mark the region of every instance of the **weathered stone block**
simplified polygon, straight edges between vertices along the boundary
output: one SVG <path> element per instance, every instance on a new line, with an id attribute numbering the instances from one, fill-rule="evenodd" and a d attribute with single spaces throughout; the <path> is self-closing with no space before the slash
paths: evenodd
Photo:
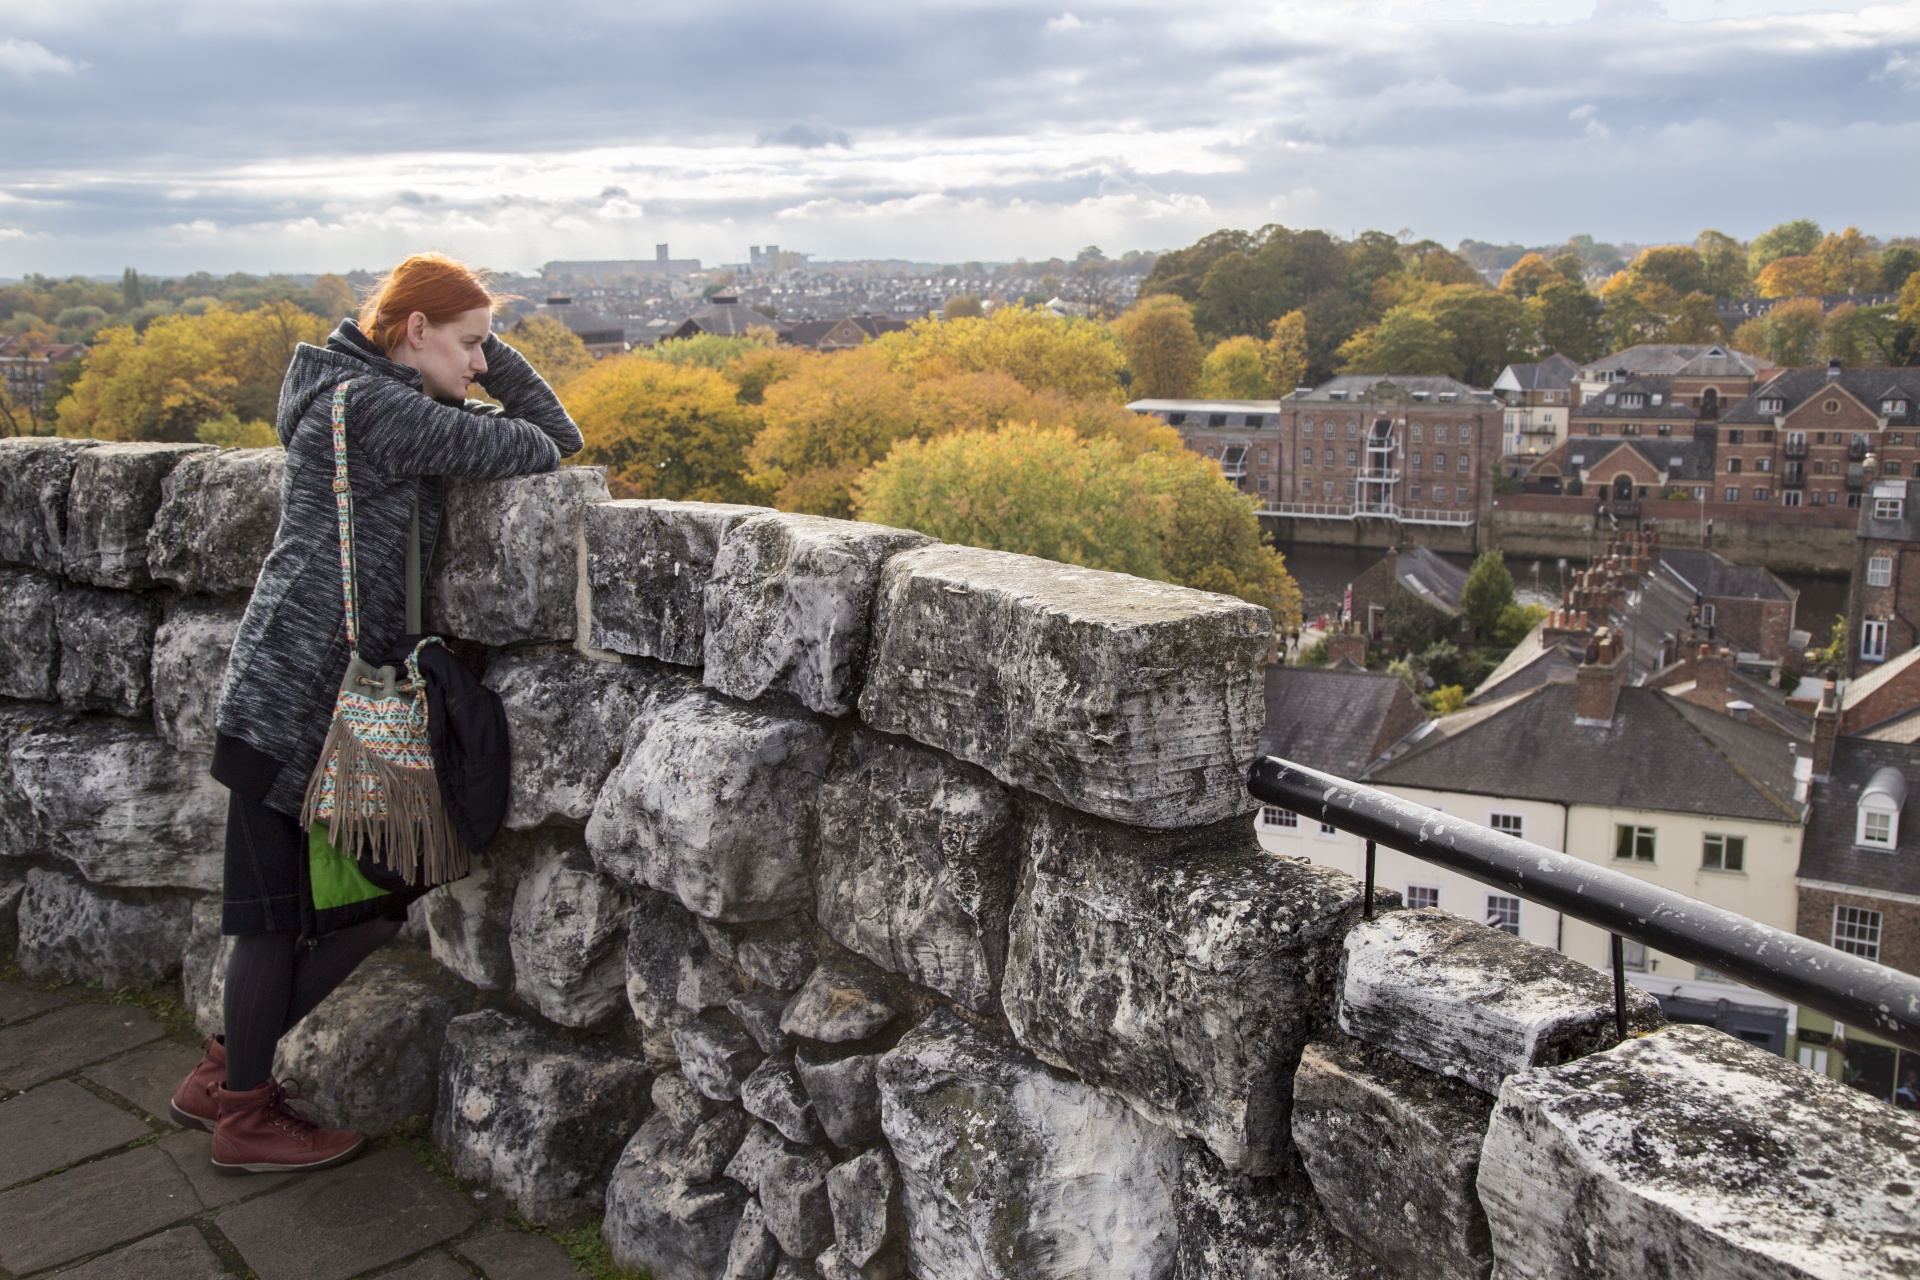
<path id="1" fill-rule="evenodd" d="M 1040 1057 L 1121 1095 L 1172 1129 L 1205 1140 L 1231 1168 L 1260 1175 L 1280 1168 L 1287 1148 L 1287 1081 L 1302 1049 L 1324 1020 L 1336 986 L 1341 937 L 1361 913 L 1361 885 L 1338 871 L 1261 851 L 1249 823 L 1238 821 L 1162 835 L 1132 830 L 1050 806 L 1035 812 L 1027 833 L 1029 866 L 1014 913 L 1003 1001 L 1016 1037 Z"/>
<path id="2" fill-rule="evenodd" d="M 676 1077 L 663 1077 L 654 1090 L 656 1109 L 626 1145 L 607 1190 L 602 1235 L 617 1266 L 649 1269 L 655 1280 L 715 1280 L 723 1274 L 748 1195 L 738 1183 L 720 1177 L 725 1158 L 716 1167 L 709 1158 L 717 1148 L 701 1141 L 700 1134 L 713 1132 L 721 1116 L 741 1117 L 736 1109 L 719 1110 Z M 739 1146 L 741 1128 L 730 1129 L 732 1147 Z M 688 1162 L 688 1152 L 698 1150 L 702 1156 L 695 1167 Z"/>
<path id="3" fill-rule="evenodd" d="M 625 977 L 624 947 L 631 899 L 621 887 L 597 872 L 577 832 L 553 831 L 546 837 L 552 846 L 522 877 L 514 899 L 510 937 L 516 992 L 547 1018 L 564 1026 L 587 1027 L 600 1021 L 622 1005 Z"/>
<path id="4" fill-rule="evenodd" d="M 25 890 L 25 876 L 23 872 L 0 866 L 0 956 L 13 956 L 18 940 L 18 909 Z"/>
<path id="5" fill-rule="evenodd" d="M 757 1200 L 748 1200 L 730 1244 L 721 1280 L 768 1280 L 780 1258 L 779 1246 L 767 1224 L 764 1212 Z"/>
<path id="6" fill-rule="evenodd" d="M 190 925 L 191 899 L 183 895 L 158 892 L 126 891 L 111 893 L 71 876 L 39 868 L 27 870 L 25 890 L 18 907 L 17 961 L 29 977 L 102 985 L 109 988 L 157 986 L 177 974 Z"/>
<path id="7" fill-rule="evenodd" d="M 1177 1244 L 1173 1190 L 1179 1161 L 1179 1140 L 1119 1099 L 1052 1071 L 1020 1052 L 1000 1046 L 949 1014 L 936 1012 L 879 1062 L 884 1131 L 898 1165 L 907 1219 L 912 1270 L 923 1280 L 1051 1280 L 1056 1277 L 1162 1280 L 1172 1265 Z"/>
<path id="8" fill-rule="evenodd" d="M 740 1100 L 747 1113 L 770 1124 L 791 1141 L 808 1144 L 819 1144 L 824 1137 L 810 1098 L 800 1085 L 790 1052 L 767 1056 L 740 1085 Z"/>
<path id="9" fill-rule="evenodd" d="M 242 608 L 189 599 L 174 607 L 154 633 L 151 664 L 151 682 L 155 723 L 162 737 L 177 750 L 212 753 L 217 735 L 216 714 L 232 645 L 244 612 Z"/>
<path id="10" fill-rule="evenodd" d="M 816 872 L 818 921 L 837 941 L 880 965 L 982 1013 L 993 1009 L 1005 960 L 1007 920 L 1013 896 L 1018 842 L 1012 797 L 983 771 L 907 742 L 861 731 L 841 745 L 820 796 L 820 845 Z"/>
<path id="11" fill-rule="evenodd" d="M 841 1256 L 856 1267 L 865 1265 L 885 1248 L 898 1220 L 898 1176 L 893 1161 L 884 1148 L 874 1148 L 832 1168 L 828 1176 L 828 1197 L 834 1223 L 834 1235 Z"/>
<path id="12" fill-rule="evenodd" d="M 46 701 L 56 698 L 60 650 L 57 622 L 57 602 L 61 588 L 56 578 L 33 572 L 0 571 L 0 697 Z"/>
<path id="13" fill-rule="evenodd" d="M 738 1100 L 741 1096 L 741 1087 L 761 1061 L 762 1055 L 756 1044 L 734 1018 L 724 1014 L 697 1016 L 673 1030 L 672 1036 L 683 1074 L 704 1096 L 717 1101 Z"/>
<path id="14" fill-rule="evenodd" d="M 880 1097 L 876 1074 L 877 1054 L 856 1054 L 833 1057 L 831 1051 L 803 1044 L 795 1050 L 795 1069 L 827 1137 L 835 1146 L 846 1149 L 862 1146 L 880 1139 Z"/>
<path id="15" fill-rule="evenodd" d="M 626 884 L 642 884 L 675 894 L 690 911 L 713 920 L 741 921 L 780 918 L 810 905 L 814 896 L 806 865 L 815 800 L 829 755 L 826 734 L 817 722 L 740 706 L 703 691 L 662 705 L 630 734 L 622 760 L 604 786 L 587 827 L 587 842 L 603 872 Z"/>
<path id="16" fill-rule="evenodd" d="M 433 1138 L 460 1177 L 486 1181 L 503 1192 L 523 1215 L 538 1222 L 562 1222 L 598 1212 L 621 1147 L 649 1110 L 650 1078 L 646 1067 L 614 1043 L 571 1037 L 499 1011 L 487 1010 L 456 1018 L 446 1027 Z"/>
<path id="17" fill-rule="evenodd" d="M 1308 1045 L 1295 1075 L 1291 1131 L 1318 1198 L 1333 1226 L 1376 1258 L 1408 1276 L 1430 1276 L 1438 1280 L 1484 1280 L 1492 1264 L 1487 1225 L 1476 1194 L 1476 1178 L 1492 1100 L 1463 1083 L 1427 1072 L 1386 1051 L 1344 1037 Z"/>
<path id="18" fill-rule="evenodd" d="M 52 725 L 67 725 L 74 719 L 56 706 L 0 701 L 0 858 L 19 859 L 45 856 L 49 851 L 50 839 L 28 796 L 16 780 L 13 759 L 13 748 L 34 733 Z"/>
<path id="19" fill-rule="evenodd" d="M 474 864 L 471 874 L 425 895 L 413 917 L 423 921 L 432 957 L 463 980 L 485 991 L 508 990 L 514 986 L 512 939 L 513 908 L 522 878 L 533 865 L 562 852 L 575 843 L 567 834 L 549 829 L 524 832 L 503 829 Z"/>
<path id="20" fill-rule="evenodd" d="M 1229 597 L 1002 552 L 941 545 L 903 553 L 887 561 L 876 606 L 874 654 L 860 703 L 861 717 L 874 728 L 906 735 L 985 768 L 1003 781 L 1116 821 L 1162 829 L 1202 824 L 1252 811 L 1245 782 L 1264 720 L 1264 666 L 1271 630 L 1270 612 Z"/>
<path id="21" fill-rule="evenodd" d="M 159 604 L 148 597 L 70 587 L 58 594 L 55 609 L 61 652 L 56 688 L 62 704 L 73 710 L 101 710 L 129 718 L 144 718 L 152 707 L 150 673 L 154 634 L 160 618 Z"/>
<path id="22" fill-rule="evenodd" d="M 869 622 L 883 564 L 896 553 L 933 543 L 921 533 L 872 524 L 785 513 L 771 513 L 746 519 L 729 530 L 720 544 L 704 594 L 704 682 L 724 694 L 754 701 L 772 689 L 790 693 L 809 709 L 837 717 L 853 713 L 865 675 L 870 645 Z"/>
<path id="23" fill-rule="evenodd" d="M 768 513 L 766 507 L 660 500 L 625 500 L 605 503 L 588 510 L 585 526 L 591 618 L 589 641 L 592 647 L 694 667 L 703 662 L 704 594 L 723 536 L 747 517 Z"/>
<path id="24" fill-rule="evenodd" d="M 280 518 L 286 452 L 279 448 L 227 449 L 185 457 L 161 482 L 161 501 L 147 536 L 148 571 L 152 579 L 191 593 L 226 595 L 250 593 L 276 537 Z"/>
<path id="25" fill-rule="evenodd" d="M 806 1261 L 813 1258 L 832 1241 L 832 1218 L 826 1191 L 826 1177 L 833 1161 L 820 1149 L 788 1141 L 767 1124 L 754 1125 L 726 1170 L 727 1176 L 750 1189 L 762 1207 L 769 1229 L 786 1254 Z"/>
<path id="26" fill-rule="evenodd" d="M 177 887 L 210 891 L 219 888 L 227 792 L 210 778 L 208 757 L 174 751 L 154 734 L 125 723 L 66 717 L 13 735 L 6 753 L 13 786 L 31 807 L 42 847 L 72 862 L 91 882 L 122 887 Z"/>
<path id="27" fill-rule="evenodd" d="M 1227 1169 L 1202 1142 L 1181 1143 L 1180 1180 L 1175 1194 L 1180 1246 L 1170 1280 L 1409 1280 L 1424 1278 L 1428 1273 L 1421 1269 L 1402 1277 L 1367 1257 L 1329 1224 L 1303 1172 L 1296 1165 L 1275 1176 L 1252 1177 Z"/>
<path id="28" fill-rule="evenodd" d="M 484 683 L 503 698 L 513 749 L 513 765 L 506 827 L 524 829 L 555 821 L 585 823 L 600 789 L 620 757 L 627 731 L 660 681 L 656 673 L 641 665 L 596 661 L 574 652 L 543 656 L 499 655 L 489 664 Z"/>
<path id="29" fill-rule="evenodd" d="M 0 562 L 58 575 L 62 570 L 70 480 L 79 454 L 95 442 L 51 437 L 0 438 Z"/>
<path id="30" fill-rule="evenodd" d="M 866 1039 L 882 1030 L 896 1015 L 878 975 L 846 957 L 823 959 L 782 1014 L 781 1029 L 788 1034 L 832 1045 Z"/>
<path id="31" fill-rule="evenodd" d="M 224 1031 L 224 993 L 227 970 L 235 940 L 221 934 L 222 905 L 218 894 L 194 900 L 188 937 L 181 958 L 182 1002 L 192 1016 L 196 1030 L 203 1036 L 221 1035 Z"/>
<path id="32" fill-rule="evenodd" d="M 426 587 L 428 628 L 492 646 L 544 640 L 571 641 L 577 636 L 580 544 L 583 511 L 608 498 L 603 468 L 568 466 L 553 472 L 500 480 L 449 482 L 446 487 L 444 512 Z"/>
<path id="33" fill-rule="evenodd" d="M 420 953 L 396 949 L 371 957 L 279 1041 L 274 1074 L 302 1081 L 301 1106 L 321 1123 L 379 1135 L 411 1116 L 433 1116 L 440 1058 L 449 1022 L 468 1008 L 472 992 Z"/>
<path id="34" fill-rule="evenodd" d="M 1477 1190 L 1490 1222 L 1497 1276 L 1560 1279 L 1595 1276 L 1892 1278 L 1913 1275 L 1920 1206 L 1920 1119 L 1707 1027 L 1676 1026 L 1556 1068 L 1525 1071 L 1504 1080 L 1484 1147 Z"/>
<path id="35" fill-rule="evenodd" d="M 813 1265 L 820 1280 L 904 1280 L 907 1274 L 904 1246 L 896 1245 L 863 1265 L 854 1264 L 836 1243 L 823 1251 L 815 1260 Z"/>
<path id="36" fill-rule="evenodd" d="M 189 444 L 119 443 L 93 446 L 78 453 L 68 491 L 62 566 L 66 578 L 96 586 L 126 589 L 150 586 L 154 581 L 149 571 L 147 539 L 163 497 L 163 482 L 175 467 L 191 457 L 215 453 L 211 446 Z"/>
<path id="37" fill-rule="evenodd" d="M 1487 1093 L 1496 1093 L 1504 1076 L 1531 1067 L 1563 1063 L 1617 1043 L 1612 985 L 1608 976 L 1538 945 L 1435 908 L 1382 915 L 1355 928 L 1345 939 L 1338 1013 L 1340 1029 L 1429 1069 L 1458 1078 Z M 1658 1005 L 1650 996 L 1628 985 L 1629 1032 L 1650 1030 L 1662 1024 Z"/>
<path id="38" fill-rule="evenodd" d="M 793 993 L 804 983 L 817 961 L 815 938 L 806 915 L 796 915 L 773 920 L 732 924 L 702 919 L 699 928 L 716 955 L 724 957 L 757 983 L 772 992 Z"/>
<path id="39" fill-rule="evenodd" d="M 647 1061 L 662 1072 L 678 1065 L 681 1059 L 672 1039 L 675 1029 L 685 1025 L 694 1015 L 677 1002 L 682 969 L 706 948 L 693 917 L 670 895 L 642 889 L 634 891 L 625 956 L 625 993 L 630 1008 L 639 1025 Z"/>
<path id="40" fill-rule="evenodd" d="M 742 992 L 728 1001 L 726 1007 L 740 1022 L 764 1053 L 773 1054 L 784 1052 L 792 1047 L 791 1039 L 778 1027 L 785 1003 L 780 997 L 766 992 Z"/>

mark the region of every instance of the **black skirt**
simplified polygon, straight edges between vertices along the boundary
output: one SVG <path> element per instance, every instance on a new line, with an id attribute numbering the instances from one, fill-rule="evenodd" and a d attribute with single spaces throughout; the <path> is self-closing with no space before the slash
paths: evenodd
<path id="1" fill-rule="evenodd" d="M 295 818 L 231 791 L 226 830 L 222 908 L 222 934 L 239 936 L 295 930 L 307 936 L 317 936 L 372 919 L 406 920 L 409 906 L 428 890 L 410 885 L 393 872 L 365 857 L 358 859 L 361 872 L 377 887 L 388 890 L 384 896 L 316 912 L 313 906 L 308 857 L 308 834 Z"/>

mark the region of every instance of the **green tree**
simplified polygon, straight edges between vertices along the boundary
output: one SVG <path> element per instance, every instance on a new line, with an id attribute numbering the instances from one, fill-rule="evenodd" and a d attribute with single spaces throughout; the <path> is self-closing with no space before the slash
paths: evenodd
<path id="1" fill-rule="evenodd" d="M 1142 399 L 1174 399 L 1191 397 L 1198 387 L 1204 356 L 1193 321 L 1192 308 L 1176 296 L 1154 295 L 1142 299 L 1113 324 L 1125 346 L 1127 365 L 1132 374 L 1131 395 Z"/>
<path id="2" fill-rule="evenodd" d="M 1703 289 L 1717 298 L 1736 298 L 1748 296 L 1752 288 L 1747 247 L 1733 237 L 1717 230 L 1703 230 L 1696 239 L 1694 248 L 1701 262 L 1704 276 Z"/>
<path id="3" fill-rule="evenodd" d="M 1401 306 L 1389 311 L 1376 326 L 1357 334 L 1339 349 L 1342 373 L 1435 374 L 1458 376 L 1461 372 L 1453 335 L 1430 316 L 1411 307 Z"/>
<path id="4" fill-rule="evenodd" d="M 1490 549 L 1480 554 L 1474 561 L 1462 590 L 1460 609 L 1478 640 L 1497 638 L 1503 611 L 1514 604 L 1514 582 L 1501 554 Z"/>
<path id="5" fill-rule="evenodd" d="M 1543 356 L 1557 351 L 1581 364 L 1602 354 L 1601 303 L 1583 284 L 1562 279 L 1547 283 L 1535 298 L 1528 300 L 1528 317 L 1536 351 Z"/>
<path id="6" fill-rule="evenodd" d="M 1395 591 L 1390 596 L 1384 610 L 1384 626 L 1395 646 L 1404 654 L 1419 654 L 1455 632 L 1456 624 L 1449 615 L 1407 591 Z"/>
<path id="7" fill-rule="evenodd" d="M 142 306 L 145 300 L 141 281 L 136 271 L 128 266 L 123 272 L 121 288 L 123 306 L 125 310 L 133 310 Z"/>
<path id="8" fill-rule="evenodd" d="M 1887 290 L 1899 293 L 1907 281 L 1920 267 L 1920 248 L 1904 244 L 1890 247 L 1881 254 L 1878 264 Z"/>
<path id="9" fill-rule="evenodd" d="M 1460 377 L 1473 386 L 1488 386 L 1521 349 L 1525 312 L 1521 302 L 1509 294 L 1491 291 L 1480 285 L 1458 285 L 1441 288 L 1425 302 L 1422 309 L 1452 337 L 1453 353 Z"/>
<path id="10" fill-rule="evenodd" d="M 1549 614 L 1544 606 L 1531 604 L 1525 605 L 1514 603 L 1502 610 L 1494 637 L 1502 644 L 1517 645 Z"/>
<path id="11" fill-rule="evenodd" d="M 1251 337 L 1238 336 L 1221 341 L 1204 359 L 1200 379 L 1200 395 L 1214 399 L 1261 399 L 1270 394 L 1271 383 L 1263 359 L 1262 343 Z"/>
<path id="12" fill-rule="evenodd" d="M 1818 223 L 1810 219 L 1798 219 L 1780 224 L 1757 236 L 1749 245 L 1749 269 L 1756 276 L 1774 261 L 1782 257 L 1810 255 L 1822 240 L 1822 233 Z"/>

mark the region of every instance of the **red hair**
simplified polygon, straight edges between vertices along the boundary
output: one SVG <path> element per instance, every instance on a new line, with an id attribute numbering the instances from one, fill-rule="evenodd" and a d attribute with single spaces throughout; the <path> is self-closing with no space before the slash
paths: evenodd
<path id="1" fill-rule="evenodd" d="M 383 351 L 392 351 L 399 344 L 412 313 L 423 313 L 430 324 L 443 325 L 476 308 L 492 309 L 508 297 L 490 290 L 485 274 L 441 253 L 424 253 L 411 256 L 389 271 L 363 303 L 357 317 L 362 331 Z"/>

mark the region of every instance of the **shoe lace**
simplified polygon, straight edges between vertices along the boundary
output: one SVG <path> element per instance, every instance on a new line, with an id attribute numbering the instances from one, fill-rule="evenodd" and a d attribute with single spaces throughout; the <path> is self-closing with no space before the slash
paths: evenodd
<path id="1" fill-rule="evenodd" d="M 282 1082 L 276 1081 L 270 1095 L 269 1110 L 273 1123 L 295 1139 L 305 1141 L 320 1126 L 293 1110 L 289 1104 L 301 1098 L 300 1084 L 296 1079 Z"/>

